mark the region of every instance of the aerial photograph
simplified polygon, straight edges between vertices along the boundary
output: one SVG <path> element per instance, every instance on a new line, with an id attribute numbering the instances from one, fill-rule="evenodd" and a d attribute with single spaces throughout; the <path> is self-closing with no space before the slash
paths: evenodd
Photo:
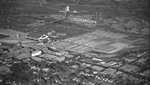
<path id="1" fill-rule="evenodd" d="M 0 85 L 150 85 L 150 10 L 150 0 L 0 0 Z"/>

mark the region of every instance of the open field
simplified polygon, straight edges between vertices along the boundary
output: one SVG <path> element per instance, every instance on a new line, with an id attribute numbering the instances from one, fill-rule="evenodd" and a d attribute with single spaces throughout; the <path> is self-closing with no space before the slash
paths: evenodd
<path id="1" fill-rule="evenodd" d="M 63 41 L 54 45 L 57 48 L 63 49 L 70 50 L 74 52 L 84 53 L 88 51 L 95 50 L 100 52 L 109 53 L 114 53 L 119 51 L 123 49 L 129 45 L 133 42 L 139 38 L 135 38 L 131 40 L 131 36 L 124 34 L 111 32 L 99 30 L 95 30 L 97 31 L 87 33 L 80 36 L 76 36 L 71 38 L 66 39 Z"/>

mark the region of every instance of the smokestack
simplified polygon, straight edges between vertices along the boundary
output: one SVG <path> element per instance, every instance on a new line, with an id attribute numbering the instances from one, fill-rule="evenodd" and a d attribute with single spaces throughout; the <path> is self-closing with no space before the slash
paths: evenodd
<path id="1" fill-rule="evenodd" d="M 65 8 L 66 12 L 70 12 L 70 10 L 69 6 L 66 6 L 66 10 Z"/>
<path id="2" fill-rule="evenodd" d="M 102 16 L 100 11 L 100 20 L 102 20 Z"/>
<path id="3" fill-rule="evenodd" d="M 66 6 L 65 11 L 66 11 L 65 14 L 65 19 L 68 19 L 69 14 L 70 10 L 69 6 Z"/>
<path id="4" fill-rule="evenodd" d="M 97 16 L 98 14 L 96 11 L 96 19 L 99 17 Z"/>

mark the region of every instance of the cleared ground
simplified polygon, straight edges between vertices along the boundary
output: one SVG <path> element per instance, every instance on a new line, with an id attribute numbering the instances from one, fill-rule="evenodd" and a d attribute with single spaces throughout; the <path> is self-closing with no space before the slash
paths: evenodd
<path id="1" fill-rule="evenodd" d="M 127 37 L 131 37 L 131 36 L 124 34 L 111 32 L 99 30 L 95 30 L 97 31 L 87 33 L 83 35 L 79 36 L 77 36 L 70 38 L 66 39 L 63 41 L 54 45 L 57 49 L 58 48 L 69 50 L 74 52 L 83 53 L 87 52 L 88 51 L 94 50 L 99 52 L 110 53 L 114 53 L 119 51 L 125 48 L 126 46 L 127 48 L 129 44 L 136 40 L 137 40 L 137 38 L 130 40 L 131 39 Z"/>

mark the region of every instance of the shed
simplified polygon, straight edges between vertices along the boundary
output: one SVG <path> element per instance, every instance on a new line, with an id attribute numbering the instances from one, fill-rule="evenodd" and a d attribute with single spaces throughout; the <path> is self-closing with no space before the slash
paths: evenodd
<path id="1" fill-rule="evenodd" d="M 34 51 L 33 51 L 31 55 L 33 57 L 38 56 L 42 54 L 42 51 L 38 50 Z"/>

